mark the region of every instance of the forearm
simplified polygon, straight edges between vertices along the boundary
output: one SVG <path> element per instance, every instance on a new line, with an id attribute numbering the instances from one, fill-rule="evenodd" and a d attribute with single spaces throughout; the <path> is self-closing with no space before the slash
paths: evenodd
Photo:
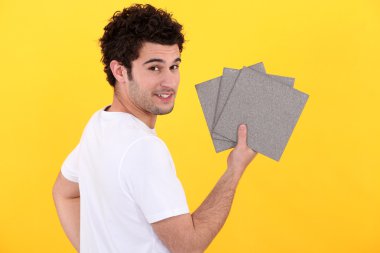
<path id="1" fill-rule="evenodd" d="M 237 186 L 241 177 L 241 173 L 228 168 L 223 176 L 219 180 L 209 195 L 200 206 L 192 215 L 195 233 L 195 242 L 198 246 L 200 248 L 204 250 L 211 242 L 222 228 L 227 218 L 231 208 Z"/>
<path id="2" fill-rule="evenodd" d="M 59 219 L 66 235 L 76 250 L 79 252 L 80 236 L 80 197 L 74 198 L 63 198 L 59 196 L 54 196 L 55 205 L 58 213 Z"/>

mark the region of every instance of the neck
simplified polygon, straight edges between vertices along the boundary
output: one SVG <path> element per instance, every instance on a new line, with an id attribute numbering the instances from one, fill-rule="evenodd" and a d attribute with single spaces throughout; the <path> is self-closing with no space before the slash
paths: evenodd
<path id="1" fill-rule="evenodd" d="M 113 101 L 111 107 L 108 108 L 107 111 L 112 112 L 125 112 L 131 114 L 146 124 L 149 128 L 153 129 L 155 126 L 157 115 L 152 114 L 148 112 L 144 111 L 137 107 L 129 100 L 128 100 L 121 102 L 116 95 L 117 94 L 114 94 Z"/>

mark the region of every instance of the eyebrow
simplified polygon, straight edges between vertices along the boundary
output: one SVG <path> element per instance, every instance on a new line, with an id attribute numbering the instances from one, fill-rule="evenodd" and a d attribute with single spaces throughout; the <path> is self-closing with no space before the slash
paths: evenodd
<path id="1" fill-rule="evenodd" d="M 153 58 L 143 63 L 143 65 L 154 62 L 157 62 L 164 63 L 165 61 L 159 58 Z M 181 62 L 181 58 L 177 57 L 179 58 L 177 58 L 172 62 Z"/>

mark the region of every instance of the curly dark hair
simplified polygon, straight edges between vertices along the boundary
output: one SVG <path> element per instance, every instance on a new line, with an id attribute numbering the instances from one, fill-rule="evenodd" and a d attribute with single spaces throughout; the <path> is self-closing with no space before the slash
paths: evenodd
<path id="1" fill-rule="evenodd" d="M 180 52 L 182 52 L 184 40 L 184 36 L 182 32 L 182 25 L 172 18 L 172 14 L 148 4 L 135 4 L 120 11 L 115 12 L 104 29 L 104 35 L 99 39 L 102 55 L 102 61 L 104 65 L 104 71 L 107 76 L 107 80 L 112 87 L 115 87 L 116 81 L 110 68 L 110 61 L 116 60 L 126 67 L 128 72 L 128 78 L 132 80 L 131 69 L 131 62 L 139 57 L 139 52 L 144 42 L 158 43 L 164 45 L 172 45 L 177 44 L 179 48 Z"/>

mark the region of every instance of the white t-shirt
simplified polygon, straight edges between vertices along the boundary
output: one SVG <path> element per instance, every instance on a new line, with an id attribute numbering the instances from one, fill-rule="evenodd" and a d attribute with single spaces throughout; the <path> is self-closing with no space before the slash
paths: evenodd
<path id="1" fill-rule="evenodd" d="M 91 118 L 85 128 L 80 141 L 76 148 L 71 152 L 62 165 L 61 172 L 68 180 L 79 183 L 80 193 L 80 253 L 153 253 L 169 252 L 154 232 L 150 224 L 163 219 L 182 214 L 189 213 L 185 195 L 181 184 L 177 177 L 174 165 L 170 154 L 164 142 L 156 136 L 155 130 L 150 128 L 137 118 L 130 114 L 122 112 L 110 112 L 104 111 L 105 107 L 95 113 Z"/>

